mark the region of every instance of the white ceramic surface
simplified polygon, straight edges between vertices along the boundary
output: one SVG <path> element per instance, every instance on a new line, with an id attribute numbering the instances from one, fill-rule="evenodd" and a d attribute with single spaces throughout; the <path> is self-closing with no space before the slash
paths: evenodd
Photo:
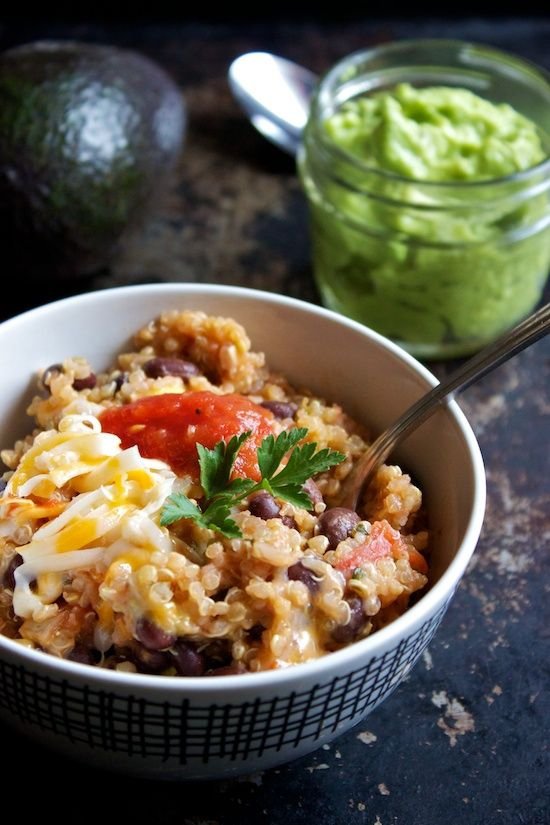
<path id="1" fill-rule="evenodd" d="M 88 762 L 141 775 L 176 779 L 211 778 L 254 771 L 296 758 L 316 748 L 356 724 L 393 690 L 413 665 L 433 635 L 474 550 L 482 524 L 485 505 L 484 466 L 474 434 L 455 402 L 436 414 L 405 442 L 395 458 L 415 475 L 423 489 L 431 520 L 433 582 L 428 592 L 395 623 L 366 639 L 314 662 L 274 672 L 199 679 L 162 677 L 106 671 L 48 657 L 0 636 L 0 714 L 25 733 Z M 165 308 L 199 308 L 208 313 L 232 317 L 245 325 L 255 350 L 264 350 L 271 366 L 296 382 L 340 403 L 353 415 L 371 426 L 376 433 L 435 383 L 435 377 L 405 352 L 363 326 L 316 306 L 258 291 L 231 287 L 185 284 L 165 284 L 107 290 L 74 297 L 26 313 L 0 325 L 0 352 L 10 355 L 3 358 L 0 404 L 0 446 L 8 446 L 31 429 L 23 411 L 32 393 L 34 372 L 73 354 L 88 357 L 95 371 L 105 368 L 127 344 L 133 332 Z"/>

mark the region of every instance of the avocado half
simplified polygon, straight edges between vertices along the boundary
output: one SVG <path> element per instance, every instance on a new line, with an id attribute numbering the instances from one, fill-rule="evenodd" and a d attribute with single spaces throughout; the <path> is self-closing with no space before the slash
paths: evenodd
<path id="1" fill-rule="evenodd" d="M 181 91 L 161 67 L 140 54 L 109 46 L 70 41 L 40 41 L 17 47 L 0 55 L 0 216 L 5 256 L 14 269 L 30 276 L 66 277 L 89 275 L 107 265 L 124 230 L 141 220 L 171 176 L 182 149 L 186 122 L 185 105 Z"/>

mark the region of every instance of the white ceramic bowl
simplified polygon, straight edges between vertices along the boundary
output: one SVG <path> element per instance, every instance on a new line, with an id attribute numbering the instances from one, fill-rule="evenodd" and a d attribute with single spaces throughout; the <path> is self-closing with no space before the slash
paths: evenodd
<path id="1" fill-rule="evenodd" d="M 150 777 L 178 779 L 213 778 L 255 771 L 297 758 L 342 734 L 373 710 L 403 679 L 434 635 L 476 545 L 484 516 L 485 482 L 483 463 L 476 440 L 458 405 L 452 403 L 429 420 L 403 444 L 396 457 L 419 479 L 430 515 L 433 542 L 431 587 L 414 606 L 388 627 L 344 649 L 307 664 L 264 673 L 202 678 L 173 678 L 108 671 L 57 659 L 0 637 L 0 713 L 4 719 L 41 742 L 96 765 Z M 0 445 L 7 446 L 30 429 L 24 412 L 37 370 L 70 355 L 85 355 L 97 370 L 105 369 L 138 328 L 166 308 L 193 308 L 235 318 L 246 327 L 255 350 L 264 350 L 271 365 L 294 381 L 340 403 L 353 415 L 379 431 L 437 381 L 434 377 L 408 354 L 365 327 L 316 306 L 254 290 L 219 286 L 168 284 L 106 290 L 71 298 L 33 310 L 0 325 L 0 352 L 10 355 L 3 360 L 0 406 Z"/>

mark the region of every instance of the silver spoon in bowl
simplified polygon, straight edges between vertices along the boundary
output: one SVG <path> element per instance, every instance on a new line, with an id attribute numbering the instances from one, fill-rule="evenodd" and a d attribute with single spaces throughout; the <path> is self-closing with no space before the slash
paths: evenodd
<path id="1" fill-rule="evenodd" d="M 228 71 L 228 81 L 234 96 L 246 113 L 250 121 L 261 134 L 280 148 L 292 155 L 296 154 L 301 141 L 301 136 L 307 120 L 312 93 L 318 81 L 317 75 L 291 61 L 266 52 L 249 52 L 238 57 L 231 64 Z"/>
<path id="2" fill-rule="evenodd" d="M 362 490 L 367 486 L 377 469 L 387 458 L 399 442 L 403 440 L 432 415 L 442 404 L 530 345 L 550 332 L 550 303 L 548 303 L 511 330 L 487 346 L 459 367 L 447 378 L 424 395 L 401 415 L 398 420 L 381 434 L 376 439 L 367 449 L 343 484 L 340 500 L 340 506 L 355 510 Z"/>

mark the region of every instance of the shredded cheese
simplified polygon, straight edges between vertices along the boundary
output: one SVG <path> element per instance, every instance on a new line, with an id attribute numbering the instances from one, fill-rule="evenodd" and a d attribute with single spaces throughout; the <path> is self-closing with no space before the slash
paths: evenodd
<path id="1" fill-rule="evenodd" d="M 122 450 L 118 436 L 102 432 L 99 420 L 93 416 L 72 414 L 62 418 L 58 430 L 46 431 L 38 436 L 11 477 L 0 500 L 0 522 L 3 536 L 13 534 L 24 524 L 31 524 L 33 528 L 30 540 L 17 548 L 24 562 L 15 572 L 13 607 L 16 614 L 23 618 L 36 618 L 58 595 L 60 573 L 98 566 L 106 571 L 116 559 L 137 553 L 170 552 L 171 544 L 167 529 L 158 526 L 155 518 L 171 491 L 175 475 L 164 462 L 143 458 L 136 447 Z"/>

